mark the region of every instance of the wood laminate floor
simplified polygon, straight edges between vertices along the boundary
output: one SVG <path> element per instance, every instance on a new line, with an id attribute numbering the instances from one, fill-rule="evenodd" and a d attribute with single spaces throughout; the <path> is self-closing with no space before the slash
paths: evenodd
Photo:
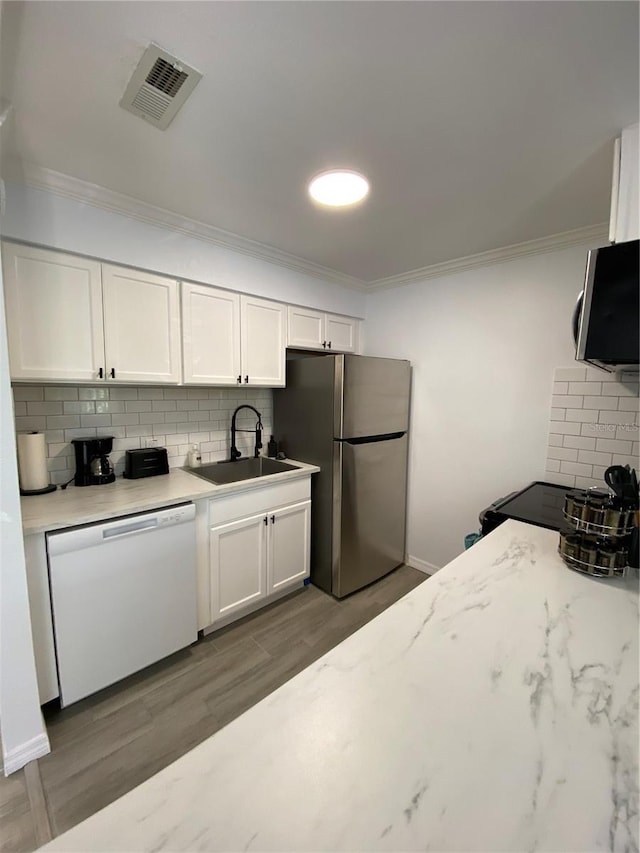
<path id="1" fill-rule="evenodd" d="M 428 578 L 425 574 L 404 565 L 368 588 L 339 601 L 310 586 L 208 637 L 155 665 L 64 710 L 47 710 L 46 717 L 52 753 L 7 778 L 0 778 L 0 851 L 32 851 L 51 836 L 60 834 L 149 778 L 248 709 Z"/>

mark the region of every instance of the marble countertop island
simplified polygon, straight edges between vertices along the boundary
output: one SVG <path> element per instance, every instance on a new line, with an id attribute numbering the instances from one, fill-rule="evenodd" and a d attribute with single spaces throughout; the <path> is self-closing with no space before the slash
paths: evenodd
<path id="1" fill-rule="evenodd" d="M 638 579 L 601 581 L 567 570 L 556 553 L 557 533 L 510 520 L 367 625 L 215 735 L 139 787 L 46 846 L 51 851 L 376 851 L 638 851 Z"/>

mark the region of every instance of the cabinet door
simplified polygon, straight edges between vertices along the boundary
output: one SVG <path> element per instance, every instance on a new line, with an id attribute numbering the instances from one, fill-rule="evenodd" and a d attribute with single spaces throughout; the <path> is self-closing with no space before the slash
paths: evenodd
<path id="1" fill-rule="evenodd" d="M 249 296 L 241 295 L 241 363 L 242 383 L 246 384 L 271 387 L 284 387 L 285 383 L 286 315 L 286 305 Z"/>
<path id="2" fill-rule="evenodd" d="M 212 621 L 228 615 L 265 596 L 266 592 L 266 517 L 264 513 L 213 527 L 210 531 L 211 607 Z"/>
<path id="3" fill-rule="evenodd" d="M 180 359 L 180 326 L 178 281 L 139 271 L 107 265 L 102 265 L 105 336 L 105 355 L 108 380 L 132 382 L 177 383 L 181 380 Z"/>
<path id="4" fill-rule="evenodd" d="M 326 330 L 327 348 L 333 351 L 346 352 L 354 353 L 358 351 L 358 327 L 359 321 L 354 318 L 330 314 L 326 314 Z"/>
<path id="5" fill-rule="evenodd" d="M 15 380 L 95 381 L 104 365 L 101 274 L 100 264 L 87 259 L 56 252 L 3 242 L 2 249 L 11 378 Z"/>
<path id="6" fill-rule="evenodd" d="M 279 509 L 269 514 L 269 531 L 267 573 L 267 595 L 276 592 L 309 576 L 310 562 L 310 500 L 302 503 Z"/>
<path id="7" fill-rule="evenodd" d="M 240 360 L 240 300 L 238 294 L 203 286 L 182 283 L 182 312 L 184 375 L 184 382 L 194 384 L 220 385 L 237 384 L 241 373 Z"/>
<path id="8" fill-rule="evenodd" d="M 288 306 L 288 346 L 312 349 L 322 349 L 326 343 L 325 330 L 325 314 L 316 310 L 292 306 Z"/>

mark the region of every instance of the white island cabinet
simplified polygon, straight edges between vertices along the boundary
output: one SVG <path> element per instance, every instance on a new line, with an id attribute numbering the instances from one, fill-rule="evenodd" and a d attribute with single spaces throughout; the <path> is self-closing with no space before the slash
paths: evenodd
<path id="1" fill-rule="evenodd" d="M 301 585 L 309 575 L 310 555 L 310 476 L 302 479 L 260 488 L 210 500 L 210 567 L 211 629 L 214 630 L 266 603 L 270 599 Z"/>
<path id="2" fill-rule="evenodd" d="M 28 381 L 126 382 L 166 384 L 179 382 L 181 374 L 178 281 L 136 270 L 105 264 L 78 256 L 18 244 L 4 243 L 2 247 L 6 302 L 11 380 Z"/>

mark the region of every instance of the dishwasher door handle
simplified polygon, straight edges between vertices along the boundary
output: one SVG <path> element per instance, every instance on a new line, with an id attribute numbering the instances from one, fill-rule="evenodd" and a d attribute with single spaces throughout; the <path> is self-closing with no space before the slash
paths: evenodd
<path id="1" fill-rule="evenodd" d="M 147 519 L 142 519 L 128 524 L 104 528 L 102 533 L 103 539 L 111 539 L 128 534 L 145 530 L 154 529 L 158 527 L 158 517 L 152 517 Z"/>

